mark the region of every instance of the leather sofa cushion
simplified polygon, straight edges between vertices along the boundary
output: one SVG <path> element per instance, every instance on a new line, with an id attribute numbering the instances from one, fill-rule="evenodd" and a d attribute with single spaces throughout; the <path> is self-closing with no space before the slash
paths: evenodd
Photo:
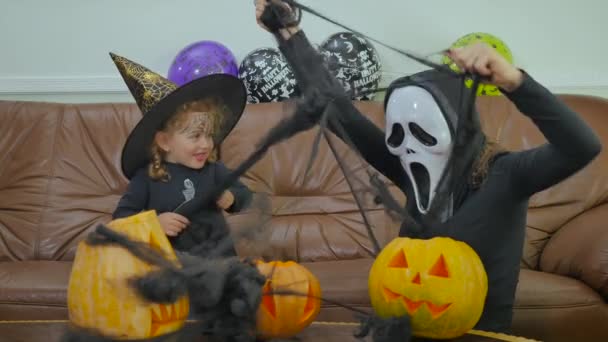
<path id="1" fill-rule="evenodd" d="M 598 322 L 608 323 L 608 307 L 604 302 L 600 295 L 582 282 L 572 278 L 525 269 L 521 271 L 520 280 L 517 291 L 513 322 L 513 334 L 539 339 L 545 341 L 608 341 L 608 324 L 598 324 Z"/>
<path id="2" fill-rule="evenodd" d="M 367 288 L 369 271 L 370 270 L 374 260 L 370 258 L 363 258 L 363 259 L 306 263 L 301 264 L 308 269 L 319 279 L 322 292 L 321 294 L 322 298 L 350 305 L 361 305 L 370 306 L 370 302 Z M 329 306 L 336 306 L 329 303 L 322 303 L 322 307 Z"/>
<path id="3" fill-rule="evenodd" d="M 62 106 L 34 106 L 9 102 L 0 102 L 0 116 L 2 123 L 0 127 L 0 200 L 0 255 L 0 261 L 35 259 L 37 252 L 37 239 L 39 235 L 39 227 L 43 218 L 44 209 L 48 204 L 47 192 L 50 181 L 49 175 L 54 159 L 53 142 L 58 126 L 57 118 L 62 110 Z"/>
<path id="4" fill-rule="evenodd" d="M 0 262 L 0 320 L 33 319 L 57 319 L 66 318 L 65 311 L 67 304 L 67 289 L 72 263 L 56 261 L 24 261 L 22 262 Z M 58 311 L 63 317 L 58 318 Z"/>
<path id="5" fill-rule="evenodd" d="M 120 153 L 128 133 L 142 116 L 134 104 L 69 104 L 34 102 L 16 102 L 0 101 L 0 115 L 3 123 L 0 128 L 0 209 L 0 261 L 35 260 L 73 260 L 77 245 L 96 224 L 107 222 L 128 183 L 120 171 Z"/>
<path id="6" fill-rule="evenodd" d="M 608 205 L 602 204 L 589 210 L 570 221 L 551 238 L 544 250 L 540 262 L 540 271 L 561 275 L 581 280 L 602 295 L 604 299 L 608 301 L 608 258 L 608 231 L 604 214 L 608 209 Z"/>
<path id="7" fill-rule="evenodd" d="M 520 308 L 560 308 L 582 306 L 597 306 L 604 307 L 605 303 L 600 295 L 582 282 L 573 278 L 537 271 L 522 269 L 520 275 L 516 298 L 515 307 Z"/>

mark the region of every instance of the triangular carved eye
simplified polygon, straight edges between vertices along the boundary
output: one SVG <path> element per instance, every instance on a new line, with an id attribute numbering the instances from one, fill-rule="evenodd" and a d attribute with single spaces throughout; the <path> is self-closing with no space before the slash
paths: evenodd
<path id="1" fill-rule="evenodd" d="M 400 251 L 395 255 L 389 263 L 388 267 L 399 268 L 408 268 L 408 265 L 406 257 L 404 252 Z"/>
<path id="2" fill-rule="evenodd" d="M 449 271 L 444 257 L 442 253 L 435 263 L 432 267 L 429 272 L 429 275 L 440 277 L 449 278 Z"/>
<path id="3" fill-rule="evenodd" d="M 267 281 L 263 288 L 262 293 L 262 305 L 267 311 L 271 316 L 276 318 L 276 308 L 275 303 L 274 294 L 272 294 L 273 289 L 271 281 Z"/>
<path id="4" fill-rule="evenodd" d="M 304 310 L 303 315 L 300 321 L 302 322 L 306 322 L 315 312 L 316 308 L 315 301 L 316 301 L 312 286 L 310 285 L 309 284 L 308 290 L 308 294 L 306 304 Z"/>

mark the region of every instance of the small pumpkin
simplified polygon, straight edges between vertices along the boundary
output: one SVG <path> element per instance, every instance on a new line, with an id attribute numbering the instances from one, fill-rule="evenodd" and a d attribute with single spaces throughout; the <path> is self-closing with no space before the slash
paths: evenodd
<path id="1" fill-rule="evenodd" d="M 382 318 L 402 316 L 406 314 L 410 316 L 413 335 L 421 337 L 445 339 L 462 336 L 475 326 L 481 316 L 487 293 L 487 276 L 482 263 L 475 251 L 466 243 L 443 237 L 437 237 L 427 240 L 403 237 L 392 240 L 377 257 L 371 268 L 368 282 L 370 299 L 375 312 Z"/>
<path id="2" fill-rule="evenodd" d="M 280 261 L 257 262 L 257 268 L 267 279 L 263 289 L 261 302 L 257 314 L 257 333 L 259 337 L 267 339 L 276 338 L 289 338 L 294 336 L 310 325 L 320 311 L 320 301 L 321 291 L 318 279 L 307 269 L 298 263 L 291 261 L 284 262 Z M 273 294 L 282 291 L 294 292 L 299 295 Z"/>
<path id="3" fill-rule="evenodd" d="M 68 285 L 68 309 L 70 322 L 82 328 L 93 329 L 106 336 L 118 339 L 150 338 L 176 331 L 184 325 L 189 312 L 189 301 L 186 295 L 172 304 L 166 305 L 144 302 L 127 282 L 133 277 L 142 276 L 152 270 L 152 266 L 140 260 L 125 249 L 115 246 L 90 246 L 83 240 L 78 246 Z M 107 224 L 108 228 L 126 235 L 132 239 L 144 242 L 164 252 L 170 260 L 178 260 L 161 226 L 155 211 L 147 211 L 128 217 L 115 220 Z"/>

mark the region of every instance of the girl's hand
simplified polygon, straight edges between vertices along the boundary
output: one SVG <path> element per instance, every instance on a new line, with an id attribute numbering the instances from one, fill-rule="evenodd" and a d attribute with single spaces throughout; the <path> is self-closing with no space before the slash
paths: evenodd
<path id="1" fill-rule="evenodd" d="M 231 207 L 234 202 L 234 196 L 231 192 L 227 190 L 222 195 L 216 202 L 219 207 L 225 210 L 226 210 Z"/>
<path id="2" fill-rule="evenodd" d="M 164 231 L 166 235 L 171 236 L 176 236 L 191 223 L 189 221 L 185 216 L 170 212 L 166 212 L 158 215 L 159 220 Z"/>

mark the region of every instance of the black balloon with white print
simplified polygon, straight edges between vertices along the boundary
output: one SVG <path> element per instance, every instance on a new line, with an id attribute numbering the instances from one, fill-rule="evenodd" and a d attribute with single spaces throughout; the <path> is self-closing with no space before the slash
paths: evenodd
<path id="1" fill-rule="evenodd" d="M 239 67 L 239 78 L 244 82 L 248 94 L 247 99 L 248 103 L 278 102 L 298 96 L 299 92 L 294 73 L 284 57 L 279 50 L 272 48 L 259 48 L 252 51 L 244 57 Z"/>
<path id="2" fill-rule="evenodd" d="M 373 100 L 381 78 L 381 67 L 380 58 L 375 48 L 370 41 L 361 36 L 351 32 L 338 32 L 327 38 L 320 46 L 319 50 L 324 56 L 329 70 L 342 84 L 346 92 L 350 95 L 353 100 Z"/>

